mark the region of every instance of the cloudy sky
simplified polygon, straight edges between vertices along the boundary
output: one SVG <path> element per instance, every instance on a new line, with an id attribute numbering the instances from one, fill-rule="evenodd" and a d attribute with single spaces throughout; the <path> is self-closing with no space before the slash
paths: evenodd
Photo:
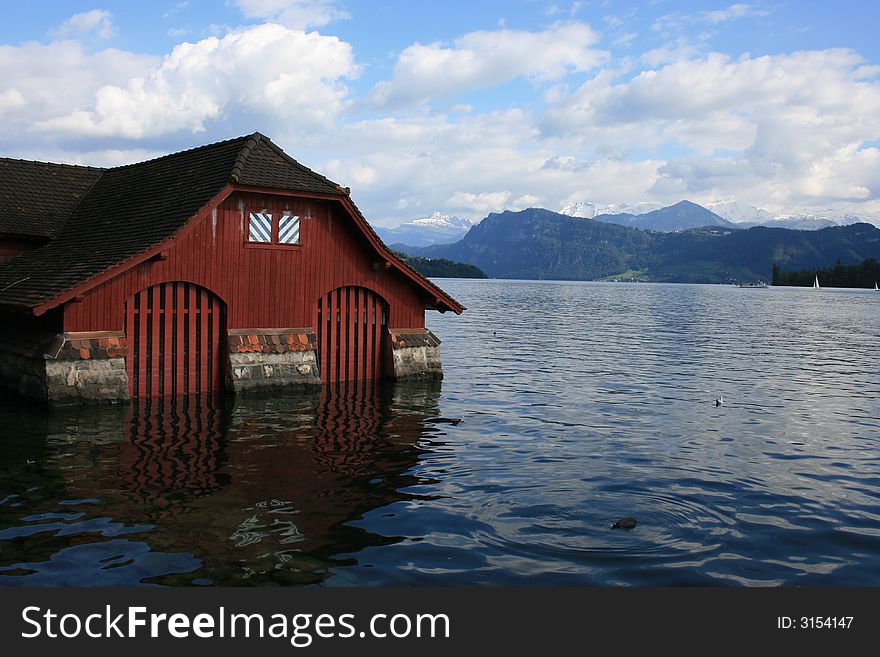
<path id="1" fill-rule="evenodd" d="M 0 156 L 102 165 L 131 162 L 259 130 L 300 161 L 351 188 L 354 199 L 373 224 L 389 226 L 437 211 L 478 219 L 493 211 L 538 206 L 556 210 L 576 200 L 599 203 L 676 202 L 685 198 L 702 203 L 734 199 L 776 212 L 849 212 L 877 220 L 880 211 L 880 4 L 853 1 L 759 0 L 755 2 L 599 1 L 225 0 L 158 0 L 147 3 L 98 1 L 4 3 L 0 39 Z"/>

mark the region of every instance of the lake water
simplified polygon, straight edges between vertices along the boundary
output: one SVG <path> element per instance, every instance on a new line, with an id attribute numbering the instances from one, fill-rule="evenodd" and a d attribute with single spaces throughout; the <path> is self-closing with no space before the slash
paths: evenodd
<path id="1" fill-rule="evenodd" d="M 751 290 L 725 286 L 443 280 L 439 284 L 469 308 L 462 316 L 429 314 L 429 326 L 443 341 L 444 383 L 209 402 L 192 399 L 119 408 L 80 408 L 48 413 L 7 401 L 0 409 L 0 585 L 601 585 L 815 585 L 878 586 L 880 577 L 880 294 L 868 291 L 785 289 Z M 639 520 L 632 531 L 610 528 L 621 515 Z"/>

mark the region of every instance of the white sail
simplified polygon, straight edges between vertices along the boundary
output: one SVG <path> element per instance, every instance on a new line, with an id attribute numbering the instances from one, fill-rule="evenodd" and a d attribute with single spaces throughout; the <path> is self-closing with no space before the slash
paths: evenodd
<path id="1" fill-rule="evenodd" d="M 877 282 L 875 280 L 875 285 L 874 290 L 877 291 L 879 289 L 878 286 Z"/>
<path id="2" fill-rule="evenodd" d="M 816 275 L 813 288 L 815 289 L 819 289 L 820 287 L 818 279 L 818 276 Z"/>

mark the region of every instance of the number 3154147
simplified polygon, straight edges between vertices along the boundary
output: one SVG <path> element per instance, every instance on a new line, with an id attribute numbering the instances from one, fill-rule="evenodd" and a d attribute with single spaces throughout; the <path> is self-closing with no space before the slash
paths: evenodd
<path id="1" fill-rule="evenodd" d="M 799 617 L 779 616 L 777 619 L 777 627 L 780 629 L 849 629 L 853 622 L 854 617 L 848 616 L 832 617 L 834 616 L 805 616 Z"/>

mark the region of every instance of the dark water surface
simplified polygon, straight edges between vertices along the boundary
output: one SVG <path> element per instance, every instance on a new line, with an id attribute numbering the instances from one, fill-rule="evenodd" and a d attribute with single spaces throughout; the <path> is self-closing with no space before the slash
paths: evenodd
<path id="1" fill-rule="evenodd" d="M 113 408 L 42 411 L 5 401 L 0 408 L 0 585 L 471 585 L 880 585 L 880 294 L 867 291 L 780 289 L 755 290 L 707 286 L 446 280 L 440 284 L 470 309 L 462 316 L 429 314 L 429 326 L 441 339 L 446 378 L 441 385 L 398 386 L 384 390 L 241 398 L 218 403 L 195 399 Z M 639 519 L 631 531 L 609 528 L 622 515 Z"/>

